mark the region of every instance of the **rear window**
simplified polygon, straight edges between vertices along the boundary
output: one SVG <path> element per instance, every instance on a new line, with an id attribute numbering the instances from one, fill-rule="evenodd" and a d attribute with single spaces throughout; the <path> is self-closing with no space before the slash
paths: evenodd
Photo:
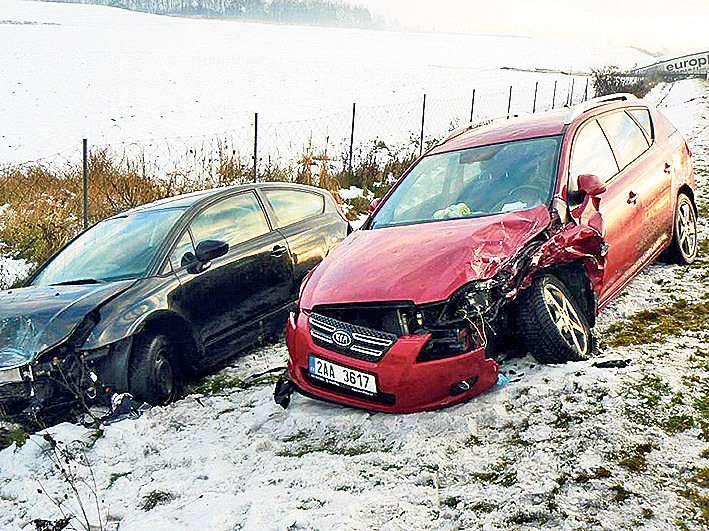
<path id="1" fill-rule="evenodd" d="M 610 180 L 619 170 L 613 153 L 603 132 L 595 119 L 583 126 L 574 141 L 570 166 L 570 188 L 573 192 L 577 190 L 576 184 L 578 176 L 584 174 L 591 174 L 596 175 L 605 181 Z"/>
<path id="2" fill-rule="evenodd" d="M 273 190 L 264 190 L 263 192 L 266 198 L 273 208 L 281 226 L 286 226 L 323 213 L 324 211 L 324 197 L 319 194 L 294 190 L 277 189 Z"/>
<path id="3" fill-rule="evenodd" d="M 621 169 L 626 167 L 646 151 L 649 147 L 649 143 L 640 126 L 624 111 L 617 111 L 598 118 L 599 123 L 610 140 L 617 158 L 618 163 Z"/>
<path id="4" fill-rule="evenodd" d="M 669 136 L 673 134 L 673 133 L 677 131 L 677 130 L 667 117 L 665 115 L 658 111 L 659 116 L 668 137 Z"/>
<path id="5" fill-rule="evenodd" d="M 654 137 L 651 119 L 649 111 L 646 109 L 631 109 L 627 111 L 635 120 L 641 127 L 645 133 L 648 140 L 651 144 Z"/>

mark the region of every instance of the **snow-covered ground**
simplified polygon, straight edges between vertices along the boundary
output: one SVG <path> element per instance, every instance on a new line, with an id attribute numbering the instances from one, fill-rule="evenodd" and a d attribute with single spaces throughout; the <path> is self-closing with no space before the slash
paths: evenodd
<path id="1" fill-rule="evenodd" d="M 705 529 L 699 518 L 699 503 L 688 492 L 707 493 L 707 485 L 695 473 L 709 463 L 699 424 L 674 432 L 633 416 L 631 412 L 665 415 L 669 411 L 692 412 L 692 400 L 706 398 L 707 369 L 698 364 L 699 349 L 708 352 L 707 330 L 667 339 L 661 343 L 621 348 L 604 347 L 597 360 L 543 367 L 527 356 L 503 366 L 512 382 L 465 403 L 442 411 L 407 415 L 374 414 L 296 397 L 285 412 L 272 402 L 270 384 L 189 397 L 167 407 L 154 408 L 139 418 L 107 426 L 99 433 L 66 423 L 48 429 L 61 448 L 69 448 L 87 459 L 90 467 L 68 460 L 90 520 L 97 525 L 99 510 L 106 528 L 138 530 L 329 529 Z M 62 513 L 49 498 L 60 501 L 65 514 L 80 513 L 75 496 L 52 464 L 59 459 L 39 433 L 20 447 L 0 451 L 0 529 L 33 529 L 33 519 L 58 519 Z M 701 269 L 653 264 L 601 317 L 597 332 L 603 341 L 611 324 L 644 309 L 666 304 L 681 297 L 696 301 L 709 290 Z M 658 88 L 651 96 L 692 143 L 700 175 L 698 198 L 705 205 L 709 156 L 709 85 L 699 81 L 686 81 Z M 287 353 L 282 344 L 250 352 L 221 373 L 222 381 L 236 375 L 243 377 L 284 364 Z M 620 359 L 629 361 L 626 367 L 598 368 L 594 362 Z M 709 226 L 704 218 L 699 225 L 702 239 L 709 237 Z M 88 493 L 94 483 L 98 504 Z"/>
<path id="2" fill-rule="evenodd" d="M 357 142 L 366 134 L 386 135 L 391 127 L 405 139 L 420 126 L 421 96 L 427 92 L 430 126 L 439 114 L 445 127 L 453 117 L 467 117 L 473 88 L 481 111 L 494 103 L 498 115 L 506 110 L 508 85 L 515 85 L 513 109 L 531 110 L 534 82 L 540 81 L 539 103 L 550 102 L 554 79 L 559 80 L 557 104 L 570 88 L 568 76 L 505 70 L 501 68 L 587 71 L 610 63 L 628 67 L 647 62 L 650 57 L 634 49 L 584 45 L 561 45 L 557 42 L 514 37 L 410 33 L 259 24 L 234 21 L 164 17 L 99 6 L 8 0 L 0 0 L 0 164 L 29 161 L 69 149 L 65 156 L 79 161 L 77 148 L 84 136 L 94 145 L 166 137 L 189 137 L 232 131 L 249 147 L 254 112 L 258 112 L 264 150 L 293 141 L 299 150 L 304 146 L 297 131 L 313 125 L 309 120 L 328 114 L 316 127 L 330 126 L 329 137 L 349 136 L 352 102 L 358 102 Z"/>

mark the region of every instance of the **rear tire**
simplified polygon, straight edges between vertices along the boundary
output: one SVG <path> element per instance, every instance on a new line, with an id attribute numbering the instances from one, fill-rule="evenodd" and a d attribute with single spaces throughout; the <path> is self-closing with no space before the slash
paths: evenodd
<path id="1" fill-rule="evenodd" d="M 563 283 L 553 275 L 543 274 L 535 278 L 530 287 L 520 294 L 516 308 L 517 325 L 525 345 L 534 358 L 541 363 L 552 364 L 586 360 L 592 356 L 597 348 L 589 324 L 580 306 Z"/>
<path id="2" fill-rule="evenodd" d="M 691 199 L 685 193 L 680 193 L 678 196 L 673 225 L 673 235 L 671 243 L 664 256 L 667 262 L 685 265 L 693 263 L 697 255 L 698 247 L 698 243 L 696 221 L 696 211 Z"/>
<path id="3" fill-rule="evenodd" d="M 137 399 L 155 405 L 165 405 L 179 398 L 182 392 L 182 373 L 180 363 L 174 349 L 174 344 L 168 336 L 161 334 L 146 334 L 137 338 L 131 357 L 128 376 L 130 393 Z"/>

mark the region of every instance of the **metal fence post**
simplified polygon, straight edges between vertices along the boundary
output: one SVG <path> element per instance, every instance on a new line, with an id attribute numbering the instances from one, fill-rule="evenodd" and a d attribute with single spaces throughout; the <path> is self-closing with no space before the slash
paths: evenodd
<path id="1" fill-rule="evenodd" d="M 573 97 L 574 91 L 575 79 L 573 76 L 571 79 L 571 86 L 568 103 L 569 106 L 573 105 Z"/>
<path id="2" fill-rule="evenodd" d="M 353 155 L 354 133 L 355 129 L 356 107 L 356 103 L 353 102 L 352 111 L 351 133 L 350 138 L 349 159 L 348 163 L 350 176 L 354 175 L 353 174 Z"/>
<path id="3" fill-rule="evenodd" d="M 553 93 L 552 102 L 552 109 L 556 108 L 555 107 L 555 99 L 557 88 L 557 84 L 558 80 L 555 80 L 554 83 Z"/>
<path id="4" fill-rule="evenodd" d="M 426 94 L 423 95 L 422 116 L 421 124 L 420 147 L 420 155 L 424 154 L 423 153 L 424 133 L 425 123 L 426 101 Z"/>
<path id="5" fill-rule="evenodd" d="M 471 106 L 470 119 L 470 123 L 472 123 L 474 118 L 475 98 L 476 89 L 473 89 L 472 96 Z"/>
<path id="6" fill-rule="evenodd" d="M 539 81 L 535 82 L 535 87 L 533 105 L 533 111 L 531 112 L 535 113 L 536 112 L 536 108 L 537 98 L 538 89 Z"/>
<path id="7" fill-rule="evenodd" d="M 256 111 L 254 121 L 254 136 L 253 165 L 253 181 L 257 183 L 257 174 L 258 152 L 258 114 Z"/>
<path id="8" fill-rule="evenodd" d="M 88 195 L 89 173 L 88 146 L 88 141 L 85 137 L 82 142 L 83 154 L 83 224 L 85 230 L 89 225 L 89 214 Z"/>
<path id="9" fill-rule="evenodd" d="M 509 91 L 508 105 L 507 112 L 507 118 L 509 118 L 509 116 L 511 109 L 512 90 L 512 86 L 511 84 Z"/>
<path id="10" fill-rule="evenodd" d="M 584 95 L 584 101 L 587 101 L 588 99 L 588 92 L 589 82 L 589 78 L 587 78 L 586 81 Z"/>

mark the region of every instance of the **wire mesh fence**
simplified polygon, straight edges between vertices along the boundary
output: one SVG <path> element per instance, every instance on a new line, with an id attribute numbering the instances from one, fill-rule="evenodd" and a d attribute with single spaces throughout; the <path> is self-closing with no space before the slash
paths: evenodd
<path id="1" fill-rule="evenodd" d="M 18 164 L 0 165 L 0 239 L 18 256 L 39 262 L 84 226 L 112 214 L 161 198 L 202 189 L 259 181 L 288 181 L 322 186 L 334 191 L 354 185 L 381 195 L 415 158 L 442 139 L 456 126 L 509 114 L 539 112 L 578 103 L 592 96 L 588 76 L 567 76 L 485 92 L 473 90 L 452 99 L 429 95 L 392 105 L 370 106 L 355 105 L 341 112 L 295 121 L 279 121 L 270 116 L 255 114 L 251 120 L 230 131 L 206 136 L 181 136 L 105 144 L 87 144 L 84 152 L 80 138 L 73 147 L 50 156 Z"/>

